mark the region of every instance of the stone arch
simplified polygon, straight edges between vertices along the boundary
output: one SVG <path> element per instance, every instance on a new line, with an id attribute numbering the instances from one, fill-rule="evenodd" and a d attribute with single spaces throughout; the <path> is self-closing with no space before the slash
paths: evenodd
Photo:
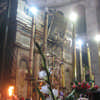
<path id="1" fill-rule="evenodd" d="M 28 67 L 28 58 L 25 56 L 21 56 L 20 60 L 19 61 L 19 68 L 17 69 L 16 76 L 16 85 L 17 89 L 16 92 L 19 97 L 20 95 L 24 97 L 25 99 L 27 97 L 28 85 L 26 78 L 27 78 L 28 70 L 29 70 Z"/>
<path id="2" fill-rule="evenodd" d="M 84 5 L 80 4 L 81 5 L 77 5 L 75 8 L 76 13 L 77 11 L 78 16 L 77 25 L 76 26 L 76 30 L 77 34 L 82 35 L 86 34 L 87 30 L 86 27 L 86 9 Z"/>
<path id="3" fill-rule="evenodd" d="M 71 88 L 72 78 L 72 67 L 70 65 L 66 64 L 65 67 L 65 76 L 66 80 L 65 78 L 66 83 L 66 87 L 68 93 L 69 92 Z"/>

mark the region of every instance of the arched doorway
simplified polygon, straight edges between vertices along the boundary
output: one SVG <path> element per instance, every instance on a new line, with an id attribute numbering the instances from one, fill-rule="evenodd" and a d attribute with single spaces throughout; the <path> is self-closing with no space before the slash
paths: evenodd
<path id="1" fill-rule="evenodd" d="M 22 96 L 25 98 L 27 97 L 27 87 L 28 83 L 27 85 L 27 80 L 25 80 L 26 76 L 26 74 L 28 71 L 28 63 L 27 59 L 23 58 L 21 58 L 19 62 L 19 67 L 16 74 L 16 82 L 17 94 L 19 97 Z"/>

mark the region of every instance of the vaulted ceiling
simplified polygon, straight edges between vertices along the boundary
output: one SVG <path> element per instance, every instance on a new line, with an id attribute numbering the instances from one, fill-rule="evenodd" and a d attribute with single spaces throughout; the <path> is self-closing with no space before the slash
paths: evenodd
<path id="1" fill-rule="evenodd" d="M 29 3 L 40 6 L 53 7 L 54 8 L 59 7 L 61 7 L 74 3 L 76 3 L 84 0 L 27 0 Z"/>

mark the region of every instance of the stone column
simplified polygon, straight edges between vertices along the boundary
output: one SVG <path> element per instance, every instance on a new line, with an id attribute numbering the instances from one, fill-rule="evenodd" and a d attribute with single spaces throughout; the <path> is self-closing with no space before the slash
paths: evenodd
<path id="1" fill-rule="evenodd" d="M 48 53 L 46 52 L 47 48 L 47 40 L 48 36 L 47 38 L 48 34 L 48 13 L 46 11 L 45 13 L 44 26 L 44 35 L 43 46 L 43 50 L 44 54 Z"/>
<path id="2" fill-rule="evenodd" d="M 32 33 L 30 39 L 30 45 L 29 58 L 29 75 L 32 75 L 33 73 L 33 69 L 32 71 L 33 67 L 33 60 L 34 46 L 34 42 L 35 28 L 35 16 L 33 16 L 32 19 Z M 28 99 L 31 95 L 32 98 L 32 87 L 33 89 L 32 84 L 32 80 L 28 82 L 28 91 L 29 89 L 27 96 L 28 94 Z"/>
<path id="3" fill-rule="evenodd" d="M 89 40 L 90 51 L 91 57 L 91 67 L 94 74 L 95 79 L 95 83 L 100 86 L 100 77 L 99 79 L 100 75 L 99 64 L 98 58 L 99 60 L 98 55 L 98 51 L 97 44 L 94 40 L 95 35 L 98 34 L 98 26 L 97 15 L 96 11 L 97 13 L 96 8 L 96 0 L 87 0 L 86 3 L 86 15 L 87 29 L 87 33 Z"/>
<path id="4" fill-rule="evenodd" d="M 34 41 L 35 29 L 35 17 L 33 15 L 32 22 L 32 32 L 31 36 L 30 45 L 29 58 L 29 67 L 31 74 L 32 72 L 33 62 L 33 58 L 34 46 Z"/>
<path id="5" fill-rule="evenodd" d="M 34 70 L 33 68 L 34 72 L 34 76 L 35 80 L 33 82 L 34 87 L 37 87 L 38 85 L 38 79 L 39 73 L 40 61 L 40 54 L 36 52 L 34 58 L 35 58 L 34 61 Z M 36 89 L 35 91 L 35 95 L 33 96 L 33 100 L 39 100 L 39 95 Z"/>

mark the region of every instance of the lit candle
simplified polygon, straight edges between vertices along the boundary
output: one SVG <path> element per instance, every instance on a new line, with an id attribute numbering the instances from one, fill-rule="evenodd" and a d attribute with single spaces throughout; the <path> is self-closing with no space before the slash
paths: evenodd
<path id="1" fill-rule="evenodd" d="M 62 80 L 62 86 L 65 87 L 65 81 L 64 68 L 64 64 L 62 62 L 61 66 L 61 70 Z"/>

